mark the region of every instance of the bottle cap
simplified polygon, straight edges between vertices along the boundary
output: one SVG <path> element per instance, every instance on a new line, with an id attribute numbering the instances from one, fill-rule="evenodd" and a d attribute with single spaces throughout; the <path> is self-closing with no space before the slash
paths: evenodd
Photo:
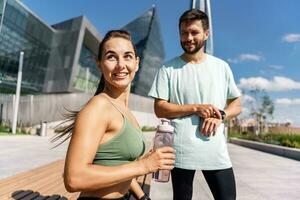
<path id="1" fill-rule="evenodd" d="M 164 118 L 162 119 L 161 120 L 162 124 L 158 125 L 158 131 L 163 132 L 168 132 L 173 133 L 174 131 L 174 127 L 170 125 L 170 120 Z"/>

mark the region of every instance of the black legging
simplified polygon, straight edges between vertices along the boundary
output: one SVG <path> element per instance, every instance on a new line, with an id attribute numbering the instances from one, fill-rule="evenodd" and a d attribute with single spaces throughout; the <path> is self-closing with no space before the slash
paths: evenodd
<path id="1" fill-rule="evenodd" d="M 78 200 L 129 200 L 129 197 L 130 196 L 126 195 L 123 197 L 111 199 L 104 198 L 92 197 L 80 197 L 76 199 Z"/>
<path id="2" fill-rule="evenodd" d="M 234 174 L 232 168 L 220 170 L 201 170 L 204 176 L 206 181 L 207 182 L 215 200 L 236 200 L 236 188 Z M 195 170 L 190 170 L 175 168 L 171 171 L 173 191 L 173 200 L 191 200 L 193 192 L 193 182 Z"/>

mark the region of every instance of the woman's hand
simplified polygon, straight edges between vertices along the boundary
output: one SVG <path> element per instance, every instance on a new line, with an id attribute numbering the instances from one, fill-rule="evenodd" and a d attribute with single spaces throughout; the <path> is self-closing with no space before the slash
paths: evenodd
<path id="1" fill-rule="evenodd" d="M 162 170 L 171 170 L 174 168 L 175 156 L 175 150 L 171 147 L 166 146 L 168 147 L 163 147 L 156 149 L 152 149 L 146 154 L 137 161 L 141 163 L 141 164 L 146 173 L 157 172 L 155 171 Z"/>

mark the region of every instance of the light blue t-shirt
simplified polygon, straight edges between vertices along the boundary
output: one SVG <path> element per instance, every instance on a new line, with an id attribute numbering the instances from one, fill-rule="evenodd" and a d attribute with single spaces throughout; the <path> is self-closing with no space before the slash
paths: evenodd
<path id="1" fill-rule="evenodd" d="M 187 63 L 179 57 L 174 58 L 163 65 L 157 73 L 150 91 L 148 95 L 155 98 L 167 100 L 169 102 L 181 105 L 188 104 L 212 104 L 220 109 L 224 109 L 226 105 L 227 99 L 233 99 L 239 97 L 240 93 L 235 83 L 232 72 L 228 64 L 222 60 L 210 55 L 206 54 L 204 61 L 198 64 Z M 196 115 L 191 115 L 180 118 L 172 119 L 172 124 L 175 128 L 174 147 L 176 150 L 176 156 L 175 167 L 186 169 L 200 170 L 213 170 L 230 168 L 232 165 L 228 154 L 226 140 L 224 133 L 224 123 L 217 130 L 215 136 L 206 137 L 200 133 L 199 129 L 202 125 L 203 119 Z"/>

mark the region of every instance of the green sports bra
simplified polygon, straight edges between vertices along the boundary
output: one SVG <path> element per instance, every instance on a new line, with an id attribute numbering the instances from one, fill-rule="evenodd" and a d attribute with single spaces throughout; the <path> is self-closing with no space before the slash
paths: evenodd
<path id="1" fill-rule="evenodd" d="M 111 166 L 124 164 L 135 160 L 143 154 L 145 150 L 144 136 L 141 130 L 133 126 L 128 119 L 118 108 L 118 107 L 111 102 L 114 107 L 122 114 L 124 120 L 123 125 L 119 133 L 115 135 L 112 139 L 105 143 L 100 145 L 96 153 L 93 163 L 106 166 Z"/>

